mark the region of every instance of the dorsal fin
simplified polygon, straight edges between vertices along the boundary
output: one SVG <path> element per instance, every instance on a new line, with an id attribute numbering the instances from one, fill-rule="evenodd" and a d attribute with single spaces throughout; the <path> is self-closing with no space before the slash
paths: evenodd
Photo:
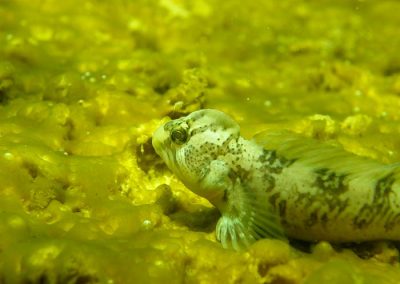
<path id="1" fill-rule="evenodd" d="M 390 174 L 394 175 L 397 184 L 400 180 L 400 163 L 385 165 L 365 157 L 361 157 L 346 151 L 338 145 L 321 142 L 311 138 L 307 138 L 287 131 L 267 131 L 258 134 L 252 139 L 258 144 L 269 150 L 275 150 L 277 154 L 289 159 L 294 160 L 307 166 L 318 168 L 326 168 L 341 174 L 345 174 L 354 179 L 359 178 L 378 180 Z"/>

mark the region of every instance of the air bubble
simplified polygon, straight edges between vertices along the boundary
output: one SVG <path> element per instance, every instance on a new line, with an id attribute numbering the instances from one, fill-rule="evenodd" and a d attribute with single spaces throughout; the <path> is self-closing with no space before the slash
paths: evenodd
<path id="1" fill-rule="evenodd" d="M 7 153 L 3 153 L 5 154 L 3 155 L 5 159 L 10 160 L 14 158 L 14 155 L 12 153 L 8 152 L 5 152 Z"/>

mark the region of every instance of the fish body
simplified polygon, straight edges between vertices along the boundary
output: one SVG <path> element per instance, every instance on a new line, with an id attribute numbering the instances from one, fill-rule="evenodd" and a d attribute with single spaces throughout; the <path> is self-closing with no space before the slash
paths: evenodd
<path id="1" fill-rule="evenodd" d="M 216 229 L 217 237 L 225 247 L 232 246 L 236 249 L 250 244 L 260 238 L 269 237 L 283 239 L 287 236 L 298 239 L 313 241 L 320 240 L 339 242 L 376 240 L 380 239 L 393 240 L 400 240 L 400 164 L 384 165 L 349 153 L 336 147 L 325 145 L 316 141 L 285 132 L 277 132 L 263 133 L 250 140 L 241 137 L 239 125 L 226 114 L 216 110 L 206 109 L 194 112 L 185 117 L 170 121 L 156 130 L 153 136 L 153 147 L 167 165 L 189 189 L 208 200 L 220 210 L 221 216 Z"/>

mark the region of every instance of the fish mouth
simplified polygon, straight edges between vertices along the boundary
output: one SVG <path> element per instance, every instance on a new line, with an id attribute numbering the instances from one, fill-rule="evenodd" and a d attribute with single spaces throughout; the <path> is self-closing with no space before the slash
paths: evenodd
<path id="1" fill-rule="evenodd" d="M 170 169 L 179 172 L 179 170 L 176 165 L 176 161 L 175 152 L 174 152 L 172 143 L 169 137 L 169 131 L 165 130 L 165 126 L 163 125 L 162 125 L 153 133 L 152 142 L 153 147 L 155 151 L 162 159 L 167 165 Z"/>
<path id="2" fill-rule="evenodd" d="M 180 179 L 184 179 L 185 176 L 177 160 L 176 153 L 170 139 L 169 131 L 167 129 L 166 125 L 162 125 L 153 133 L 152 142 L 153 147 L 158 155 L 159 155 L 166 164 L 170 170 L 176 174 Z"/>
<path id="3" fill-rule="evenodd" d="M 169 133 L 168 132 L 164 130 L 164 126 L 163 125 L 159 127 L 158 127 L 154 133 L 153 132 L 152 143 L 153 147 L 158 155 L 162 157 L 163 157 L 163 155 L 170 145 L 166 145 L 168 144 L 169 137 Z"/>

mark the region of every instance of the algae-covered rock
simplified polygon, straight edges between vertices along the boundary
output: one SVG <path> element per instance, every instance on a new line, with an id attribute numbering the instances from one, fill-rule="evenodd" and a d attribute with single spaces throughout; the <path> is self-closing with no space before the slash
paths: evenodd
<path id="1" fill-rule="evenodd" d="M 215 226 L 220 214 L 207 201 L 191 193 L 171 174 L 151 147 L 151 134 L 162 123 L 201 108 L 217 108 L 230 114 L 241 124 L 243 134 L 249 137 L 261 130 L 285 128 L 329 143 L 340 144 L 348 151 L 387 163 L 400 162 L 400 110 L 399 4 L 395 1 L 219 1 L 213 0 L 163 1 L 37 1 L 0 1 L 0 283 L 344 283 L 399 283 L 400 277 L 397 247 L 390 243 L 337 245 L 321 242 L 317 244 L 260 240 L 244 251 L 224 250 L 215 238 Z"/>

